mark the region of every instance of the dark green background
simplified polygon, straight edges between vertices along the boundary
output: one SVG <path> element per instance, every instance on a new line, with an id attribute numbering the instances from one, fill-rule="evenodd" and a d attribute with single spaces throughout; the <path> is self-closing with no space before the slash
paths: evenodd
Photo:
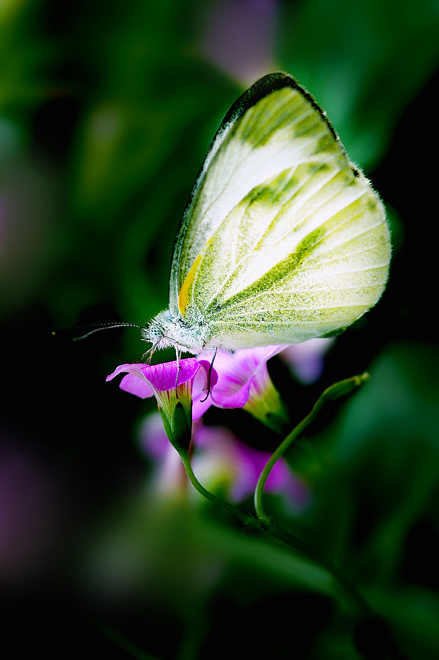
<path id="1" fill-rule="evenodd" d="M 241 530 L 210 506 L 176 503 L 165 507 L 145 490 L 152 467 L 136 446 L 137 424 L 155 404 L 130 397 L 104 379 L 118 364 L 137 360 L 145 348 L 136 329 L 101 332 L 72 344 L 73 326 L 119 320 L 142 324 L 167 305 L 167 281 L 174 234 L 209 141 L 230 104 L 256 76 L 278 68 L 296 76 L 326 110 L 352 159 L 364 168 L 388 208 L 394 247 L 390 281 L 379 305 L 335 342 L 320 382 L 306 387 L 292 380 L 280 360 L 270 363 L 272 376 L 295 421 L 301 420 L 325 386 L 368 369 L 373 378 L 355 397 L 320 420 L 307 434 L 313 449 L 293 451 L 291 459 L 315 495 L 312 509 L 298 520 L 290 519 L 274 496 L 267 505 L 289 530 L 319 547 L 354 580 L 377 613 L 385 617 L 402 655 L 414 660 L 438 657 L 438 485 L 439 481 L 437 303 L 437 91 L 439 80 L 439 3 L 434 0 L 402 1 L 196 2 L 6 0 L 0 4 L 0 281 L 2 371 L 0 434 L 0 488 L 12 455 L 25 462 L 26 471 L 11 474 L 24 506 L 3 494 L 3 509 L 14 523 L 0 525 L 1 653 L 4 658 L 24 658 L 41 651 L 47 659 L 90 653 L 111 658 L 178 659 L 229 657 L 301 658 L 347 660 L 358 658 L 351 635 L 358 621 L 321 575 L 280 547 Z M 226 425 L 250 445 L 269 450 L 280 441 L 243 412 L 210 410 L 205 423 Z M 2 529 L 20 530 L 17 543 L 28 559 L 12 561 Z M 126 563 L 107 556 L 129 548 Z"/>

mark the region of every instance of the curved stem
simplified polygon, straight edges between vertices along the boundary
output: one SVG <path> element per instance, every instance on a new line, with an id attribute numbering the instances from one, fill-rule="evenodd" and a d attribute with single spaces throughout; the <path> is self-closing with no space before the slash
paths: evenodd
<path id="1" fill-rule="evenodd" d="M 297 537 L 296 537 L 274 523 L 269 517 L 266 521 L 261 519 L 255 519 L 245 514 L 233 505 L 219 498 L 202 486 L 196 477 L 192 469 L 189 458 L 185 456 L 181 456 L 186 473 L 191 482 L 198 492 L 210 501 L 231 513 L 241 521 L 244 525 L 254 527 L 275 537 L 297 550 L 327 570 L 340 585 L 344 590 L 351 600 L 365 616 L 371 616 L 372 612 L 367 604 L 355 587 L 333 563 L 311 546 Z"/>
<path id="2" fill-rule="evenodd" d="M 188 456 L 181 456 L 186 473 L 191 482 L 198 492 L 210 501 L 231 513 L 241 521 L 244 525 L 254 527 L 275 537 L 297 550 L 327 570 L 340 585 L 344 590 L 351 600 L 365 616 L 371 616 L 372 612 L 367 604 L 355 587 L 333 563 L 311 546 L 297 537 L 296 537 L 274 523 L 272 519 L 267 518 L 267 521 L 260 519 L 255 519 L 245 514 L 233 505 L 222 499 L 216 496 L 201 485 L 197 479 L 192 469 Z"/>
<path id="3" fill-rule="evenodd" d="M 340 585 L 344 590 L 351 600 L 365 616 L 369 616 L 373 613 L 364 599 L 352 583 L 332 562 L 310 545 L 277 525 L 271 518 L 263 519 L 255 519 L 247 515 L 228 502 L 215 495 L 202 486 L 196 477 L 190 463 L 189 457 L 185 456 L 181 456 L 186 473 L 190 481 L 196 490 L 207 499 L 216 504 L 235 516 L 246 526 L 254 527 L 275 537 L 297 550 L 327 570 Z"/>
<path id="4" fill-rule="evenodd" d="M 280 527 L 266 514 L 262 501 L 265 484 L 272 469 L 277 461 L 300 434 L 313 420 L 322 407 L 326 400 L 335 399 L 347 394 L 367 380 L 369 376 L 365 374 L 341 381 L 326 389 L 317 401 L 308 415 L 291 432 L 272 455 L 265 466 L 259 478 L 255 491 L 254 499 L 257 519 L 245 514 L 228 502 L 217 497 L 202 486 L 197 479 L 192 469 L 188 454 L 180 453 L 185 470 L 189 479 L 198 492 L 206 498 L 231 513 L 241 521 L 244 525 L 254 527 L 275 537 L 297 550 L 327 570 L 344 590 L 346 594 L 364 616 L 372 616 L 372 612 L 365 600 L 350 581 L 332 562 L 311 546 Z"/>
<path id="5" fill-rule="evenodd" d="M 251 517 L 241 512 L 238 508 L 226 501 L 218 497 L 203 487 L 197 479 L 194 473 L 188 456 L 185 456 L 180 454 L 186 473 L 193 486 L 195 487 L 197 491 L 207 499 L 231 513 L 241 521 L 244 525 L 248 525 L 252 519 Z"/>
<path id="6" fill-rule="evenodd" d="M 273 453 L 262 471 L 256 486 L 254 497 L 254 503 L 258 519 L 267 524 L 271 521 L 266 513 L 262 502 L 264 488 L 268 477 L 277 460 L 282 456 L 295 440 L 314 419 L 326 401 L 336 399 L 346 395 L 369 379 L 369 375 L 365 373 L 338 382 L 326 389 L 319 398 L 308 415 L 295 427 Z"/>
<path id="7" fill-rule="evenodd" d="M 254 503 L 258 520 L 263 528 L 270 534 L 286 543 L 316 562 L 328 571 L 341 586 L 352 601 L 365 616 L 371 616 L 372 612 L 366 602 L 356 588 L 334 564 L 310 545 L 281 528 L 267 515 L 263 503 L 263 493 L 268 476 L 277 461 L 318 414 L 326 401 L 336 399 L 346 395 L 364 383 L 370 376 L 365 373 L 339 382 L 326 389 L 314 405 L 310 412 L 288 435 L 273 453 L 262 471 L 256 486 L 254 497 Z"/>
<path id="8" fill-rule="evenodd" d="M 257 516 L 261 521 L 268 523 L 270 519 L 266 513 L 262 502 L 264 488 L 268 477 L 272 469 L 277 461 L 312 420 L 314 417 L 314 407 L 311 412 L 299 425 L 294 428 L 273 453 L 262 471 L 257 483 L 254 495 L 254 503 Z"/>

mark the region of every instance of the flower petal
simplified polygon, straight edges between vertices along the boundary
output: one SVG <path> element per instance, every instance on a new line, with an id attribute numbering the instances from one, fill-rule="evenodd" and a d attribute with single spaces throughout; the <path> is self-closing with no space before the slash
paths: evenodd
<path id="1" fill-rule="evenodd" d="M 242 408 L 247 402 L 249 397 L 250 389 L 253 379 L 253 377 L 248 380 L 244 384 L 239 390 L 232 392 L 226 388 L 222 389 L 217 386 L 211 394 L 211 397 L 215 406 L 222 408 Z"/>
<path id="2" fill-rule="evenodd" d="M 218 374 L 215 368 L 211 367 L 211 362 L 203 359 L 197 359 L 198 362 L 201 368 L 197 374 L 196 378 L 194 382 L 194 387 L 201 391 L 206 391 L 210 388 L 211 389 L 217 384 L 218 380 Z M 210 379 L 209 376 L 209 370 L 210 372 Z M 204 375 L 204 381 L 202 379 Z"/>
<path id="3" fill-rule="evenodd" d="M 215 368 L 211 367 L 211 361 L 197 359 L 200 366 L 200 368 L 195 377 L 193 389 L 193 404 L 192 415 L 194 420 L 199 420 L 202 416 L 213 403 L 211 396 L 210 396 L 212 388 L 218 383 L 218 374 Z"/>
<path id="4" fill-rule="evenodd" d="M 154 395 L 154 393 L 147 381 L 129 373 L 121 380 L 120 384 L 120 388 L 125 391 L 129 393 L 133 394 L 143 399 L 150 397 Z"/>
<path id="5" fill-rule="evenodd" d="M 202 392 L 193 397 L 192 416 L 192 420 L 197 420 L 201 418 L 206 411 L 212 406 L 213 402 L 211 396 L 206 396 L 206 392 Z"/>
<path id="6" fill-rule="evenodd" d="M 196 358 L 189 358 L 187 359 L 154 365 L 145 365 L 144 370 L 145 376 L 151 384 L 153 388 L 159 391 L 164 391 L 172 389 L 177 385 L 183 384 L 195 376 L 200 367 Z"/>
<path id="7" fill-rule="evenodd" d="M 132 364 L 130 363 L 126 363 L 117 367 L 113 373 L 106 377 L 106 381 L 108 382 L 121 373 L 130 373 L 144 379 L 143 369 L 146 365 L 136 363 Z"/>
<path id="8" fill-rule="evenodd" d="M 258 378 L 262 380 L 261 386 L 269 379 L 266 367 L 266 361 L 270 358 L 284 349 L 284 345 L 273 345 L 275 346 L 260 347 L 253 349 L 246 349 L 237 351 L 233 354 L 223 351 L 218 351 L 215 363 L 215 367 L 219 374 L 218 381 L 212 393 L 212 398 L 214 405 L 224 408 L 233 408 L 242 407 L 246 404 L 253 389 L 258 383 Z"/>
<path id="9" fill-rule="evenodd" d="M 288 346 L 281 356 L 289 366 L 293 373 L 299 381 L 305 384 L 309 384 L 313 383 L 319 379 L 323 373 L 326 354 L 335 341 L 335 338 L 316 338 L 304 342 L 300 344 Z"/>

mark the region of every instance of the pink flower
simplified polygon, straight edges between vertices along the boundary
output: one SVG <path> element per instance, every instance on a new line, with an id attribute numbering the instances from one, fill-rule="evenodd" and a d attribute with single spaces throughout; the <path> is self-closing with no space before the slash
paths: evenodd
<path id="1" fill-rule="evenodd" d="M 160 414 L 156 412 L 152 412 L 145 417 L 139 430 L 139 446 L 143 454 L 151 460 L 153 468 L 149 475 L 148 482 L 151 497 L 168 498 L 177 498 L 184 497 L 187 492 L 187 478 L 181 458 L 166 436 Z"/>
<path id="2" fill-rule="evenodd" d="M 282 359 L 289 365 L 290 369 L 296 378 L 304 384 L 311 384 L 318 380 L 322 375 L 324 368 L 325 355 L 334 343 L 335 338 L 316 338 L 297 344 L 286 347 L 282 354 Z"/>
<path id="3" fill-rule="evenodd" d="M 210 382 L 211 387 L 216 383 L 217 375 L 215 370 L 211 368 L 210 380 L 208 376 L 210 367 L 208 362 L 194 358 L 153 365 L 135 363 L 121 365 L 105 380 L 110 381 L 121 373 L 126 373 L 120 384 L 121 389 L 140 397 L 145 398 L 155 396 L 167 436 L 179 453 L 187 453 L 191 437 L 192 417 L 192 391 L 196 380 L 197 413 L 199 417 L 210 404 L 203 401 L 206 396 Z"/>
<path id="4" fill-rule="evenodd" d="M 286 346 L 270 346 L 251 349 L 238 350 L 233 354 L 223 351 L 218 351 L 214 363 L 218 376 L 218 381 L 210 394 L 213 405 L 222 408 L 243 408 L 273 430 L 281 431 L 283 426 L 289 423 L 288 413 L 282 401 L 269 376 L 266 364 L 269 359 L 284 349 Z"/>
<path id="5" fill-rule="evenodd" d="M 196 473 L 200 476 L 202 481 L 210 486 L 225 487 L 228 495 L 232 501 L 239 502 L 253 495 L 259 477 L 270 456 L 268 452 L 261 451 L 248 446 L 234 435 L 229 429 L 221 427 L 209 427 L 201 424 L 197 426 L 194 435 L 195 450 L 192 460 Z M 279 459 L 273 468 L 267 481 L 266 488 L 267 492 L 283 494 L 287 501 L 296 512 L 306 507 L 310 498 L 308 487 L 295 475 L 291 471 L 283 459 Z"/>
<path id="6" fill-rule="evenodd" d="M 276 70 L 275 60 L 273 55 L 276 31 L 276 23 L 278 12 L 278 0 L 224 0 L 219 3 L 212 3 L 212 7 L 206 12 L 207 22 L 205 33 L 201 46 L 202 52 L 209 60 L 247 86 L 266 73 Z"/>
<path id="7" fill-rule="evenodd" d="M 253 494 L 259 476 L 269 457 L 269 453 L 249 447 L 236 437 L 229 429 L 217 426 L 211 427 L 198 422 L 193 429 L 193 453 L 191 461 L 196 473 L 204 484 L 215 491 L 223 491 L 232 502 L 240 502 Z M 181 473 L 174 459 L 177 455 L 166 440 L 166 436 L 159 421 L 153 413 L 147 417 L 141 427 L 139 440 L 143 452 L 151 458 L 156 466 L 154 474 L 154 489 L 163 494 L 171 494 L 180 492 L 180 483 Z M 297 514 L 309 505 L 311 494 L 306 484 L 292 472 L 282 458 L 276 464 L 270 474 L 266 486 L 266 491 L 282 495 L 286 504 Z"/>
<path id="8" fill-rule="evenodd" d="M 268 374 L 266 363 L 270 358 L 283 350 L 285 346 L 271 346 L 236 351 L 234 354 L 219 350 L 214 360 L 215 368 L 211 368 L 212 352 L 202 354 L 195 358 L 155 365 L 133 364 L 120 365 L 106 380 L 111 379 L 123 372 L 127 373 L 119 384 L 121 388 L 142 398 L 155 396 L 164 421 L 165 429 L 169 437 L 167 424 L 173 417 L 177 400 L 188 410 L 193 399 L 192 419 L 199 419 L 211 405 L 223 408 L 244 408 L 271 429 L 281 432 L 284 426 L 289 423 L 288 413 Z"/>

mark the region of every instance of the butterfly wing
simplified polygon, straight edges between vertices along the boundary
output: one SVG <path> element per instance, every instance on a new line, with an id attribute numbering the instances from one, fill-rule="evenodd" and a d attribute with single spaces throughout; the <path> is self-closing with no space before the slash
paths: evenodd
<path id="1" fill-rule="evenodd" d="M 377 302 L 385 286 L 390 258 L 390 241 L 383 206 L 367 180 L 349 161 L 340 142 L 325 115 L 308 93 L 286 74 L 272 74 L 262 79 L 241 96 L 225 117 L 213 141 L 196 183 L 177 235 L 171 271 L 170 308 L 174 315 L 180 313 L 190 324 L 203 320 L 209 325 L 211 338 L 208 345 L 232 349 L 271 344 L 295 343 L 337 332 L 349 325 Z"/>

